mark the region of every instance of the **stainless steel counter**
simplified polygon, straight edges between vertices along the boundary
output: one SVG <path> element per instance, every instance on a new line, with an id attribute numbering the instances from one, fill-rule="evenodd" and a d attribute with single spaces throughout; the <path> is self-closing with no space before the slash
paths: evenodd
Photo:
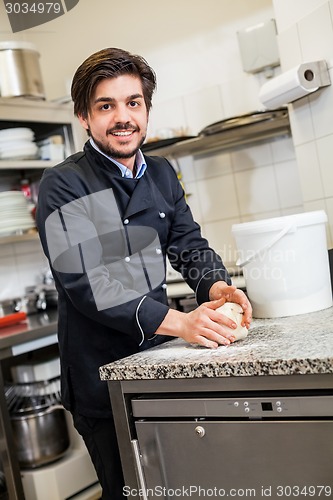
<path id="1" fill-rule="evenodd" d="M 17 355 L 28 351 L 24 351 L 25 347 L 31 350 L 48 345 L 52 345 L 56 339 L 54 336 L 57 330 L 57 309 L 50 309 L 46 312 L 29 315 L 26 320 L 11 326 L 0 328 L 0 359 L 2 359 Z M 45 344 L 45 341 L 40 340 L 50 336 L 50 344 Z M 31 342 L 33 344 L 26 345 Z"/>
<path id="2" fill-rule="evenodd" d="M 319 438 L 326 444 L 325 436 L 333 429 L 333 307 L 314 313 L 283 318 L 254 321 L 247 338 L 227 347 L 223 346 L 213 350 L 187 344 L 182 339 L 175 339 L 162 345 L 109 364 L 100 368 L 100 377 L 108 383 L 114 414 L 127 491 L 133 491 L 129 498 L 135 500 L 137 491 L 145 487 L 164 486 L 175 487 L 200 481 L 208 487 L 215 480 L 220 484 L 232 487 L 241 483 L 231 478 L 236 466 L 249 471 L 243 486 L 253 480 L 259 494 L 258 481 L 266 479 L 287 485 L 287 476 L 290 470 L 305 484 L 313 479 L 317 485 L 322 477 L 333 491 L 330 463 L 333 458 L 333 451 L 330 445 L 316 446 Z M 202 463 L 208 463 L 214 451 L 212 466 L 204 469 L 212 472 L 210 477 L 202 479 Z M 239 462 L 233 451 L 243 448 L 250 460 Z M 311 424 L 308 414 L 300 411 L 305 402 L 311 410 Z M 264 453 L 257 452 L 251 438 L 258 441 Z M 303 474 L 299 464 L 302 458 L 308 472 Z M 292 467 L 284 466 L 292 456 Z M 306 437 L 316 435 L 311 444 Z M 223 408 L 228 410 L 224 419 Z M 148 495 L 139 498 L 156 498 Z M 207 439 L 199 439 L 206 433 Z M 269 454 L 269 460 L 261 459 Z M 228 435 L 233 436 L 231 445 Z M 207 454 L 203 451 L 208 443 Z M 320 416 L 325 409 L 325 417 Z M 225 463 L 224 452 L 228 458 Z M 227 469 L 226 476 L 221 475 Z"/>

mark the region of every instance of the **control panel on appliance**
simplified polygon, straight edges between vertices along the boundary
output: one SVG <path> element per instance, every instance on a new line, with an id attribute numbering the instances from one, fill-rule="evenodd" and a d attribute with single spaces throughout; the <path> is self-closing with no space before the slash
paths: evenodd
<path id="1" fill-rule="evenodd" d="M 329 395 L 325 396 L 308 396 L 258 397 L 224 398 L 216 397 L 179 398 L 133 399 L 132 403 L 133 417 L 185 417 L 195 416 L 199 417 L 238 418 L 242 417 L 253 418 L 274 418 L 279 417 L 283 418 L 292 417 L 333 417 L 333 396 Z"/>
<path id="2" fill-rule="evenodd" d="M 297 405 L 295 401 L 289 401 L 282 399 L 265 399 L 261 400 L 245 399 L 230 401 L 228 411 L 228 416 L 270 416 L 276 414 L 280 415 L 284 412 L 290 414 L 290 409 L 295 410 L 298 405 Z"/>
<path id="3" fill-rule="evenodd" d="M 272 416 L 287 417 L 333 417 L 333 396 L 310 396 L 304 397 L 300 396 L 298 397 L 266 398 L 261 399 L 257 398 L 242 399 L 230 401 L 228 406 L 233 407 L 233 411 L 230 411 L 230 416 L 237 416 L 246 415 L 250 417 L 268 417 Z"/>

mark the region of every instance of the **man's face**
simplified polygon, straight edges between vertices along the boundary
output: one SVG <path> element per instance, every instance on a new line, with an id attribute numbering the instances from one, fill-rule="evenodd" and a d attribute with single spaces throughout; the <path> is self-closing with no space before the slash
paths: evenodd
<path id="1" fill-rule="evenodd" d="M 130 75 L 121 75 L 121 76 L 102 80 L 96 87 L 95 92 L 91 100 L 90 110 L 87 118 L 79 117 L 80 121 L 84 128 L 90 131 L 90 134 L 97 145 L 103 153 L 119 161 L 129 168 L 133 168 L 136 153 L 143 143 L 146 137 L 148 121 L 148 114 L 143 95 L 141 80 L 137 77 Z"/>

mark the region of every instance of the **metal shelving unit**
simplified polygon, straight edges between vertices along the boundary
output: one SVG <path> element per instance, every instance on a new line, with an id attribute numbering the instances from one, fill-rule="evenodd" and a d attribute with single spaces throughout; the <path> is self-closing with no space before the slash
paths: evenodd
<path id="1" fill-rule="evenodd" d="M 41 140 L 52 135 L 63 135 L 66 156 L 79 149 L 80 138 L 76 129 L 76 123 L 71 106 L 30 99 L 16 98 L 0 98 L 0 130 L 9 128 L 24 127 L 30 128 L 34 131 L 36 140 Z M 3 390 L 3 370 L 0 365 L 0 386 L 2 387 L 0 395 L 0 456 L 4 470 L 9 498 L 13 500 L 21 500 L 25 498 L 23 490 L 20 470 L 15 450 L 9 415 Z M 5 184 L 7 190 L 11 182 L 15 185 L 23 174 L 38 180 L 41 176 L 44 169 L 51 167 L 57 162 L 34 159 L 24 160 L 0 160 L 0 186 Z M 39 240 L 37 230 L 30 230 L 21 234 L 20 231 L 9 235 L 0 235 L 0 245 Z"/>
<path id="2" fill-rule="evenodd" d="M 266 117 L 260 120 L 238 125 L 235 123 L 230 127 L 220 132 L 215 133 L 211 135 L 202 135 L 166 146 L 152 148 L 153 143 L 149 143 L 149 150 L 145 153 L 148 155 L 166 156 L 172 158 L 176 158 L 189 155 L 198 156 L 221 151 L 233 148 L 237 146 L 251 144 L 272 138 L 284 135 L 290 135 L 291 133 L 288 110 L 278 110 L 273 112 L 269 112 Z"/>
<path id="3" fill-rule="evenodd" d="M 59 162 L 54 162 L 47 160 L 16 160 L 18 161 L 12 160 L 0 160 L 0 170 L 5 170 L 9 171 L 22 170 L 43 169 L 48 168 L 54 166 L 54 164 Z"/>
<path id="4" fill-rule="evenodd" d="M 77 120 L 74 116 L 71 104 L 60 104 L 46 101 L 27 98 L 0 98 L 0 130 L 19 127 L 30 128 L 34 131 L 36 141 L 44 139 L 52 135 L 62 135 L 65 147 L 65 157 L 79 149 L 79 145 L 81 141 L 78 130 Z M 55 161 L 35 159 L 18 159 L 0 160 L 0 185 L 15 185 L 23 176 L 27 176 L 33 181 L 38 181 L 40 178 L 44 169 L 52 167 L 60 161 Z M 0 244 L 4 244 L 35 239 L 37 239 L 37 235 L 27 233 L 23 234 L 14 234 L 6 236 L 0 236 Z"/>
<path id="5" fill-rule="evenodd" d="M 8 244 L 13 243 L 29 241 L 38 241 L 39 239 L 37 231 L 29 230 L 28 232 L 18 233 L 6 236 L 0 236 L 0 245 Z"/>

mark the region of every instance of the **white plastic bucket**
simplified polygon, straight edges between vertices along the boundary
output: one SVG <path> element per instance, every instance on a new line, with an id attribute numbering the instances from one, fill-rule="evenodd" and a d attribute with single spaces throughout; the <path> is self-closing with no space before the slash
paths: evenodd
<path id="1" fill-rule="evenodd" d="M 232 225 L 232 233 L 236 242 L 239 257 L 237 263 L 243 270 L 247 292 L 253 308 L 253 316 L 259 318 L 269 318 L 289 316 L 322 310 L 332 306 L 332 293 L 325 226 L 328 217 L 324 211 L 317 211 Z"/>

